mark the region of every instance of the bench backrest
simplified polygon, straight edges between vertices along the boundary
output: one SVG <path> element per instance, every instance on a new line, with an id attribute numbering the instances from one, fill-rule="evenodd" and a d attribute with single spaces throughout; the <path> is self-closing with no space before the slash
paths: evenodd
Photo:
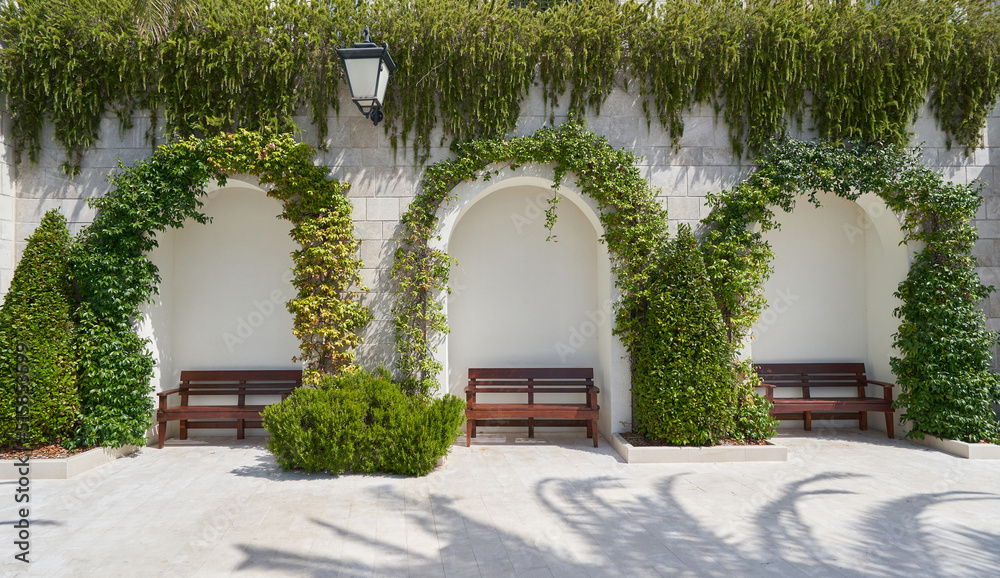
<path id="1" fill-rule="evenodd" d="M 221 395 L 244 394 L 273 395 L 288 392 L 302 385 L 302 370 L 195 370 L 181 372 L 180 381 L 180 388 L 190 394 L 201 395 Z"/>
<path id="2" fill-rule="evenodd" d="M 550 388 L 554 390 L 547 393 L 587 392 L 587 386 L 593 386 L 593 368 L 470 368 L 468 372 L 469 378 L 469 385 L 478 388 L 489 388 L 494 391 L 501 392 L 506 387 L 524 388 L 531 387 L 539 393 L 546 393 L 543 389 Z"/>
<path id="3" fill-rule="evenodd" d="M 808 399 L 810 395 L 810 388 L 839 388 L 848 387 L 857 388 L 860 397 L 864 395 L 864 389 L 867 383 L 864 363 L 760 363 L 753 366 L 763 382 L 781 388 L 793 387 L 802 389 L 802 397 Z"/>

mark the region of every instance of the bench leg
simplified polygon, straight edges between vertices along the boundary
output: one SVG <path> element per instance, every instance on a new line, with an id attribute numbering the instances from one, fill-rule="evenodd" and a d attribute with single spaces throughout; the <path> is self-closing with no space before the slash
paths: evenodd
<path id="1" fill-rule="evenodd" d="M 597 420 L 592 420 L 589 425 L 588 429 L 593 439 L 593 445 L 596 449 L 598 446 L 598 436 L 599 438 L 597 427 Z"/>
<path id="2" fill-rule="evenodd" d="M 530 438 L 534 438 L 534 418 L 530 417 L 528 419 L 528 437 Z"/>
<path id="3" fill-rule="evenodd" d="M 244 419 L 237 419 L 237 439 L 245 439 Z"/>
<path id="4" fill-rule="evenodd" d="M 470 447 L 471 443 L 471 440 L 474 435 L 475 426 L 474 424 L 474 420 L 467 419 L 466 425 L 466 429 L 467 447 Z"/>
<path id="5" fill-rule="evenodd" d="M 886 426 L 887 434 L 890 439 L 894 439 L 894 412 L 885 412 Z"/>
<path id="6" fill-rule="evenodd" d="M 859 414 L 859 424 L 861 430 L 868 430 L 868 419 L 867 411 L 860 411 Z"/>
<path id="7" fill-rule="evenodd" d="M 158 424 L 158 448 L 163 449 L 165 444 L 166 432 L 166 422 L 161 420 Z"/>
<path id="8" fill-rule="evenodd" d="M 179 439 L 184 440 L 188 440 L 187 433 L 187 420 L 180 420 L 179 425 Z"/>
<path id="9" fill-rule="evenodd" d="M 812 419 L 811 412 L 807 411 L 808 412 L 803 412 L 804 420 L 804 431 L 811 431 L 812 427 Z"/>

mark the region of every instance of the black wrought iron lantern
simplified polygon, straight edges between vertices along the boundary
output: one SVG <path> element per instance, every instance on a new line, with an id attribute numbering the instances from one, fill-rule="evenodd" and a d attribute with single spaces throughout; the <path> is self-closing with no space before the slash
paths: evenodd
<path id="1" fill-rule="evenodd" d="M 365 117 L 371 119 L 376 126 L 384 117 L 382 110 L 387 86 L 391 75 L 397 68 L 389 54 L 387 44 L 379 46 L 371 41 L 369 30 L 366 26 L 363 35 L 363 42 L 354 44 L 352 48 L 337 49 L 338 54 L 342 60 L 353 101 Z"/>

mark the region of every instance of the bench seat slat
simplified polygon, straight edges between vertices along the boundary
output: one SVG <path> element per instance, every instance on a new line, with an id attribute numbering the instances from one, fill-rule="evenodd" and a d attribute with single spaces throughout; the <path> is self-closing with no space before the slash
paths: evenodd
<path id="1" fill-rule="evenodd" d="M 236 419 L 229 419 L 227 420 L 212 420 L 188 421 L 188 429 L 231 429 L 235 427 Z M 262 421 L 258 420 L 244 419 L 244 428 L 262 428 Z"/>
<path id="2" fill-rule="evenodd" d="M 840 399 L 826 399 L 810 398 L 806 400 L 790 398 L 784 399 L 779 398 L 773 401 L 776 410 L 791 411 L 833 411 L 837 410 L 872 411 L 892 411 L 892 404 L 879 399 L 852 399 L 848 398 Z"/>
<path id="3" fill-rule="evenodd" d="M 527 404 L 477 404 L 475 408 L 468 411 L 466 415 L 476 419 L 490 417 L 557 417 L 561 416 L 574 417 L 580 417 L 596 415 L 599 408 L 591 408 L 585 405 Z"/>

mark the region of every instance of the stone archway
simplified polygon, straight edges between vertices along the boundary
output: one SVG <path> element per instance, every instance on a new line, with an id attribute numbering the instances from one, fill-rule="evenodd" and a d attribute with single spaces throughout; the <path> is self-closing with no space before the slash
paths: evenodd
<path id="1" fill-rule="evenodd" d="M 607 436 L 631 419 L 630 376 L 623 345 L 612 333 L 614 322 L 611 304 L 618 296 L 611 273 L 611 262 L 606 246 L 598 240 L 603 233 L 596 201 L 567 185 L 561 185 L 556 192 L 563 198 L 555 231 L 557 243 L 545 243 L 543 199 L 552 197 L 553 170 L 547 166 L 531 165 L 522 167 L 517 176 L 489 181 L 467 181 L 459 184 L 439 210 L 439 240 L 432 242 L 430 248 L 443 250 L 460 259 L 452 275 L 452 296 L 442 295 L 453 332 L 436 337 L 435 356 L 443 368 L 438 382 L 447 384 L 451 393 L 461 394 L 467 367 L 493 360 L 499 365 L 552 366 L 557 367 L 594 366 L 596 382 L 601 389 L 599 429 Z M 473 287 L 463 281 L 463 266 L 469 273 L 483 266 L 482 259 L 495 257 L 501 261 L 499 275 L 519 274 L 525 286 L 531 286 L 533 277 L 539 284 L 530 291 L 511 292 L 514 283 L 488 291 L 480 279 Z M 493 322 L 501 324 L 500 332 L 455 344 L 466 338 L 477 321 L 477 309 L 487 315 L 490 302 L 508 308 L 519 298 L 524 308 L 495 316 Z M 589 277 L 591 287 L 576 291 L 557 281 L 561 274 L 585 282 Z M 488 333 L 493 328 L 481 325 L 475 330 Z M 482 234 L 471 248 L 468 241 L 477 237 L 477 228 Z M 489 351 L 489 346 L 506 347 L 506 351 Z M 545 307 L 561 296 L 562 302 Z"/>

